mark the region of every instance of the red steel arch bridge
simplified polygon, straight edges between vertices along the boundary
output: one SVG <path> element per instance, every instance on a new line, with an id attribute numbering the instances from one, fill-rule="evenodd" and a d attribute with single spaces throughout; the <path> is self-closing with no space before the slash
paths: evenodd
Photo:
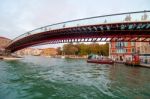
<path id="1" fill-rule="evenodd" d="M 7 51 L 11 52 L 11 53 L 16 51 L 30 46 L 34 46 L 42 44 L 54 44 L 61 43 L 80 42 L 150 42 L 150 11 L 140 11 L 136 12 L 120 13 L 116 14 L 106 15 L 92 17 L 80 19 L 68 21 L 54 24 L 38 28 L 31 31 L 25 33 L 19 36 L 12 40 L 6 48 Z"/>

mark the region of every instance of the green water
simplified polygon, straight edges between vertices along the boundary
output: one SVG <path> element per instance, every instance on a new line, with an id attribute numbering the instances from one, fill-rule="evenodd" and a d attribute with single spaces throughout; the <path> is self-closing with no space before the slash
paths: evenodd
<path id="1" fill-rule="evenodd" d="M 14 61 L 0 61 L 0 99 L 150 99 L 150 68 L 132 67 L 121 65 L 116 65 L 114 66 L 108 65 L 92 64 L 86 63 L 86 60 L 72 59 L 60 59 L 40 57 L 33 57 L 29 56 L 22 60 Z"/>

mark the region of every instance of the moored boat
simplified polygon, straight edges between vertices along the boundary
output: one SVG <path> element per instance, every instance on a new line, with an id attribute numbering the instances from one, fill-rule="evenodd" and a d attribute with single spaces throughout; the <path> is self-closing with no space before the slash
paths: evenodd
<path id="1" fill-rule="evenodd" d="M 0 56 L 0 60 L 11 60 L 9 61 L 14 60 L 18 60 L 23 59 L 23 57 L 17 56 Z"/>
<path id="2" fill-rule="evenodd" d="M 24 58 L 18 57 L 4 57 L 3 60 L 7 60 L 11 61 L 16 60 L 20 60 Z"/>
<path id="3" fill-rule="evenodd" d="M 105 64 L 114 64 L 114 61 L 110 59 L 88 59 L 87 61 L 88 63 L 92 63 Z"/>
<path id="4" fill-rule="evenodd" d="M 129 61 L 124 63 L 126 64 L 125 65 L 138 66 L 141 64 L 139 62 Z"/>

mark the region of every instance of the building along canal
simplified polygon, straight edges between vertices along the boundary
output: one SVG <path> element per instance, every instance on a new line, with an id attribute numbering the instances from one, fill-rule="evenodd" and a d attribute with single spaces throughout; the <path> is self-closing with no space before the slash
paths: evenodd
<path id="1" fill-rule="evenodd" d="M 141 67 L 134 67 L 122 65 L 104 65 L 87 63 L 85 59 L 62 59 L 58 58 L 38 57 L 29 56 L 22 60 L 12 61 L 0 61 L 0 99 L 150 99 L 150 69 Z"/>

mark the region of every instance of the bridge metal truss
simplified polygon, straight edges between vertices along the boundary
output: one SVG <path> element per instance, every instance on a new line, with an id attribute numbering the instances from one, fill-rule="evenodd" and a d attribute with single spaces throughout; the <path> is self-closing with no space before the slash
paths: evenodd
<path id="1" fill-rule="evenodd" d="M 139 22 L 133 22 L 115 23 L 106 24 L 90 25 L 82 26 L 66 28 L 54 30 L 47 31 L 35 34 L 29 34 L 25 37 L 14 42 L 6 48 L 9 49 L 11 49 L 12 52 L 30 46 L 48 43 L 51 44 L 63 43 L 82 42 L 150 42 L 150 21 L 145 21 L 141 22 L 141 21 Z"/>

